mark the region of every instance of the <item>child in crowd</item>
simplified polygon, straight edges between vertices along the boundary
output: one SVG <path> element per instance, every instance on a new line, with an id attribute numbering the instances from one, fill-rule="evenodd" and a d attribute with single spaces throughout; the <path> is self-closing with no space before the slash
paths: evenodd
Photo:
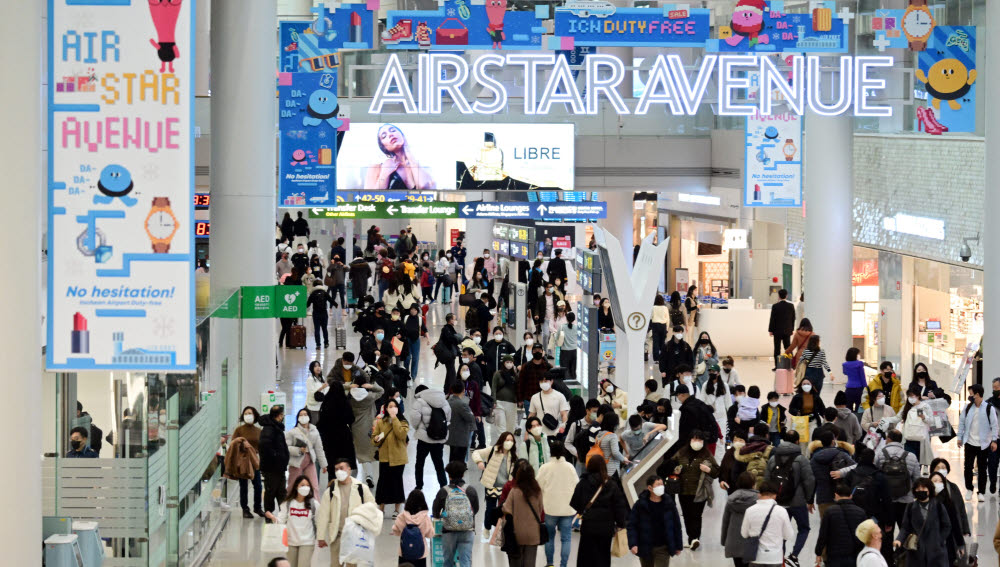
<path id="1" fill-rule="evenodd" d="M 768 426 L 768 436 L 772 445 L 776 447 L 780 444 L 781 438 L 786 429 L 787 408 L 779 404 L 780 395 L 774 391 L 770 391 L 767 396 L 768 403 L 760 409 L 760 418 L 762 422 Z"/>

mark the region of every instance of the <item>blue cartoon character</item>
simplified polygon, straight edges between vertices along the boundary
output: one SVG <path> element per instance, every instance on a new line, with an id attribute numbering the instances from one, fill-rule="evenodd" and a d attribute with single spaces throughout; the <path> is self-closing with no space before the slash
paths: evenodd
<path id="1" fill-rule="evenodd" d="M 336 118 L 339 111 L 338 99 L 332 91 L 325 89 L 319 89 L 310 94 L 307 110 L 308 116 L 303 117 L 303 126 L 316 126 L 326 122 L 335 129 L 339 128 L 344 122 Z"/>
<path id="2" fill-rule="evenodd" d="M 101 171 L 97 186 L 101 194 L 93 197 L 94 204 L 111 204 L 115 198 L 119 198 L 128 207 L 134 206 L 138 200 L 128 195 L 135 189 L 132 176 L 128 169 L 118 164 L 110 164 Z"/>

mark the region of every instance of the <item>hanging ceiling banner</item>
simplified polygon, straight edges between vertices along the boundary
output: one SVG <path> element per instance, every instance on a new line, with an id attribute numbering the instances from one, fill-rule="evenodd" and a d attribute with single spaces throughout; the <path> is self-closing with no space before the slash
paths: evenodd
<path id="1" fill-rule="evenodd" d="M 543 38 L 548 32 L 542 21 L 550 17 L 549 6 L 544 4 L 537 5 L 533 11 L 518 11 L 508 10 L 508 0 L 443 0 L 437 10 L 388 10 L 386 30 L 380 34 L 381 45 L 389 49 L 420 49 L 453 51 L 476 50 L 537 50 L 554 47 L 543 43 Z"/>
<path id="2" fill-rule="evenodd" d="M 345 50 L 365 50 L 374 48 L 374 27 L 373 12 L 367 8 L 366 4 L 341 4 L 337 7 L 329 7 L 322 3 L 311 9 L 318 17 L 312 21 L 284 21 L 279 24 L 279 69 L 283 72 L 322 72 L 339 66 L 338 52 Z"/>
<path id="3" fill-rule="evenodd" d="M 336 160 L 340 140 L 349 123 L 341 117 L 337 95 L 337 68 L 320 73 L 278 73 L 279 122 L 279 207 L 301 207 L 325 205 L 336 201 Z"/>
<path id="4" fill-rule="evenodd" d="M 172 0 L 163 2 L 94 0 L 48 0 L 48 247 L 46 367 L 51 370 L 135 370 L 192 371 L 195 365 L 193 104 L 194 100 L 194 0 Z"/>
<path id="5" fill-rule="evenodd" d="M 847 8 L 837 11 L 835 0 L 809 2 L 812 10 L 806 14 L 784 14 L 784 2 L 777 0 L 738 0 L 734 6 L 731 20 L 728 25 L 719 26 L 717 39 L 707 41 L 705 45 L 707 52 L 757 53 L 846 53 L 848 49 L 848 22 L 855 17 Z"/>
<path id="6" fill-rule="evenodd" d="M 560 42 L 569 41 L 570 45 L 601 46 L 703 47 L 710 36 L 710 9 L 686 9 L 618 8 L 607 2 L 591 0 L 575 0 L 555 9 L 555 19 L 554 34 Z"/>

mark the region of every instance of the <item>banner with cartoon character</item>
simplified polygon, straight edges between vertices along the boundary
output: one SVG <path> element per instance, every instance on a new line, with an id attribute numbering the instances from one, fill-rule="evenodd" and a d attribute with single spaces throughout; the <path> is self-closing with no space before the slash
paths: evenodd
<path id="1" fill-rule="evenodd" d="M 915 72 L 917 97 L 925 99 L 927 105 L 917 106 L 917 129 L 932 135 L 939 135 L 945 132 L 975 132 L 975 112 L 977 71 L 975 67 L 976 57 L 976 28 L 969 26 L 936 26 L 931 33 L 927 48 L 918 54 L 918 67 Z"/>
<path id="2" fill-rule="evenodd" d="M 554 33 L 561 47 L 568 39 L 570 45 L 560 49 L 570 49 L 573 45 L 592 46 L 645 46 L 668 47 L 702 47 L 709 38 L 711 24 L 709 9 L 674 9 L 674 5 L 668 5 L 661 9 L 639 8 L 616 8 L 614 4 L 598 0 L 570 0 L 565 5 L 555 8 Z"/>
<path id="3" fill-rule="evenodd" d="M 757 207 L 797 207 L 802 205 L 802 117 L 791 113 L 779 113 L 762 116 L 759 112 L 746 118 L 745 136 L 744 191 L 744 206 Z"/>
<path id="4" fill-rule="evenodd" d="M 306 207 L 330 204 L 336 202 L 336 161 L 338 150 L 338 136 L 342 137 L 348 122 L 339 116 L 340 109 L 337 96 L 337 72 L 333 71 L 320 73 L 279 73 L 278 80 L 279 110 L 279 207 Z"/>
<path id="5" fill-rule="evenodd" d="M 48 83 L 47 90 L 48 156 L 47 368 L 54 371 L 102 369 L 183 371 L 195 369 L 194 231 L 193 95 L 194 79 L 194 0 L 165 0 L 160 2 L 48 1 Z"/>
<path id="6" fill-rule="evenodd" d="M 710 52 L 748 52 L 845 53 L 848 49 L 847 21 L 855 16 L 847 10 L 836 12 L 836 1 L 809 2 L 815 5 L 809 14 L 784 14 L 784 2 L 777 0 L 738 0 L 735 4 L 730 24 L 719 26 L 719 37 L 705 42 L 706 50 Z"/>
<path id="7" fill-rule="evenodd" d="M 548 32 L 542 21 L 550 17 L 548 5 L 537 5 L 534 11 L 508 10 L 508 0 L 442 0 L 437 10 L 388 10 L 386 29 L 380 36 L 381 43 L 388 49 L 422 49 L 455 51 L 497 49 L 518 50 L 540 50 L 551 46 L 543 45 L 542 36 Z"/>
<path id="8" fill-rule="evenodd" d="M 320 2 L 313 10 L 318 16 L 314 21 L 284 21 L 279 24 L 279 70 L 283 72 L 322 72 L 339 67 L 338 51 L 346 50 L 362 50 L 374 48 L 374 27 L 373 12 L 364 4 L 351 4 L 347 3 L 332 7 Z"/>

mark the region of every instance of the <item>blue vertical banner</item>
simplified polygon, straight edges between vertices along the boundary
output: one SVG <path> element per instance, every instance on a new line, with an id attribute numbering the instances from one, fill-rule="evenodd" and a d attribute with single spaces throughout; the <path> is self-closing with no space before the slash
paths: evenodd
<path id="1" fill-rule="evenodd" d="M 279 73 L 278 82 L 279 106 L 279 207 L 304 207 L 324 205 L 336 202 L 336 160 L 338 144 L 338 131 L 346 127 L 347 122 L 339 117 L 339 106 L 337 96 L 337 70 L 320 73 Z"/>
<path id="2" fill-rule="evenodd" d="M 802 205 L 803 137 L 803 117 L 790 113 L 781 113 L 764 116 L 756 113 L 746 118 L 745 136 L 744 191 L 744 206 L 759 207 L 797 207 Z"/>
<path id="3" fill-rule="evenodd" d="M 48 92 L 47 288 L 46 365 L 49 370 L 68 371 L 93 369 L 189 371 L 195 368 L 193 89 L 194 85 L 194 0 L 171 0 L 162 2 L 95 0 L 48 0 Z"/>
<path id="4" fill-rule="evenodd" d="M 926 106 L 918 107 L 917 111 L 918 129 L 929 134 L 941 134 L 945 132 L 975 132 L 976 96 L 976 84 L 978 76 L 976 68 L 976 28 L 971 26 L 935 26 L 926 49 L 918 53 L 918 68 L 915 73 L 917 93 L 926 99 Z"/>

